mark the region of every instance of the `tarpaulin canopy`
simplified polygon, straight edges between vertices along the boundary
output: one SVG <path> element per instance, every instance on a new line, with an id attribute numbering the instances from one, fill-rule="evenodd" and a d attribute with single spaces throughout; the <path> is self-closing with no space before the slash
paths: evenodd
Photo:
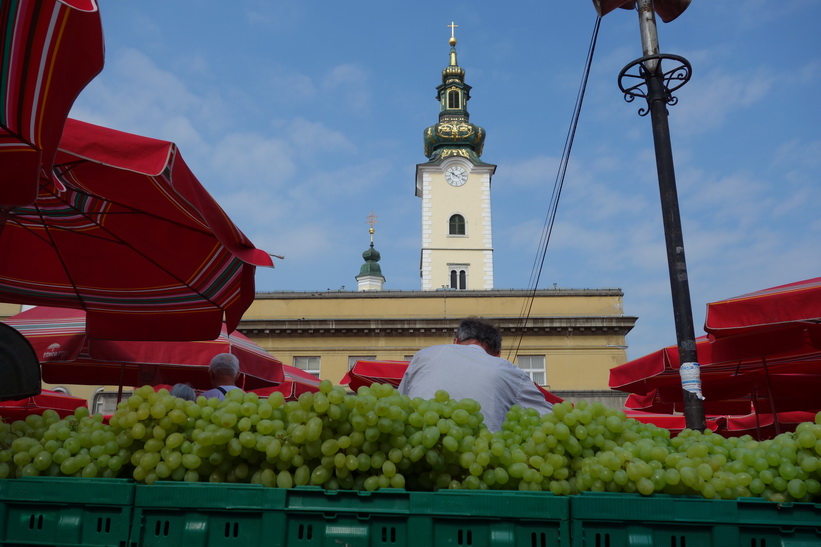
<path id="1" fill-rule="evenodd" d="M 349 385 L 350 389 L 355 391 L 361 386 L 367 386 L 373 383 L 386 383 L 398 387 L 405 372 L 410 362 L 385 360 L 381 361 L 359 360 L 353 366 L 343 377 L 340 381 L 340 385 Z M 561 403 L 563 400 L 539 385 L 535 384 L 547 401 L 554 404 Z"/>
<path id="2" fill-rule="evenodd" d="M 288 365 L 283 365 L 284 379 L 282 383 L 276 386 L 260 388 L 251 390 L 261 396 L 267 396 L 275 392 L 279 392 L 283 394 L 286 400 L 290 401 L 298 399 L 300 395 L 307 392 L 314 393 L 319 391 L 320 379 L 315 376 L 296 367 Z"/>
<path id="3" fill-rule="evenodd" d="M 101 21 L 95 0 L 20 0 L 0 2 L 0 131 L 0 212 L 6 206 L 31 204 L 37 197 L 42 168 L 48 178 L 65 121 L 74 102 L 81 91 L 103 68 L 104 48 Z"/>
<path id="4" fill-rule="evenodd" d="M 82 398 L 74 397 L 58 391 L 42 390 L 41 394 L 14 401 L 6 401 L 0 402 L 0 415 L 6 423 L 24 419 L 31 414 L 40 414 L 49 409 L 55 410 L 62 417 L 73 414 L 77 407 L 87 407 L 87 401 Z"/>
<path id="5" fill-rule="evenodd" d="M 189 170 L 175 144 L 68 119 L 54 165 L 54 181 L 44 181 L 34 205 L 13 207 L 0 217 L 0 301 L 81 309 L 87 312 L 87 335 L 93 338 L 115 340 L 212 340 L 218 337 L 224 321 L 232 332 L 255 297 L 255 266 L 273 266 L 270 255 L 254 247 Z"/>
<path id="6" fill-rule="evenodd" d="M 248 389 L 277 385 L 284 380 L 283 366 L 280 361 L 236 330 L 229 334 L 224 324 L 220 335 L 213 340 L 201 341 L 175 341 L 147 342 L 100 340 L 88 338 L 86 331 L 85 312 L 79 310 L 38 306 L 20 313 L 6 320 L 6 324 L 18 330 L 30 342 L 41 365 L 43 381 L 52 384 L 106 385 L 132 386 L 186 383 L 197 389 L 211 389 L 208 371 L 210 360 L 219 353 L 232 353 L 238 357 L 240 364 L 239 386 Z"/>

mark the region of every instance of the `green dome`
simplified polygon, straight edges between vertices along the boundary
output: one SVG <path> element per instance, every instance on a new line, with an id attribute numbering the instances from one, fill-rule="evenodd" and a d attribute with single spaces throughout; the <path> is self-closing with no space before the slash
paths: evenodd
<path id="1" fill-rule="evenodd" d="M 373 243 L 371 243 L 370 248 L 361 254 L 366 263 L 361 266 L 359 276 L 377 276 L 382 277 L 381 267 L 379 266 L 378 262 L 381 258 L 380 253 L 373 248 Z"/>

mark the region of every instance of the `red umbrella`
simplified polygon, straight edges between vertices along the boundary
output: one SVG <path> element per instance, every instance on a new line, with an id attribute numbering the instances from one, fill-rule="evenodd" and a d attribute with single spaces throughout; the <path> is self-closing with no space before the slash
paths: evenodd
<path id="1" fill-rule="evenodd" d="M 770 414 L 753 414 L 734 416 L 726 416 L 724 428 L 727 436 L 738 436 L 748 434 L 755 435 L 758 439 L 771 438 L 780 432 L 789 431 L 794 431 L 799 423 L 814 422 L 815 412 L 795 411 L 793 412 L 781 412 L 776 415 Z"/>
<path id="2" fill-rule="evenodd" d="M 284 381 L 283 365 L 280 361 L 237 331 L 229 334 L 224 324 L 219 337 L 209 341 L 145 342 L 101 340 L 88 338 L 85 328 L 85 311 L 37 306 L 7 319 L 6 323 L 24 335 L 32 345 L 41 364 L 43 381 L 52 384 L 108 385 L 130 386 L 187 383 L 198 389 L 211 388 L 207 367 L 212 357 L 219 353 L 231 353 L 237 356 L 240 362 L 239 386 L 248 389 L 274 385 Z"/>
<path id="3" fill-rule="evenodd" d="M 708 303 L 704 330 L 718 338 L 733 335 L 754 333 L 759 334 L 781 327 L 788 326 L 798 327 L 821 323 L 821 277 L 782 285 L 738 296 L 725 300 Z"/>
<path id="4" fill-rule="evenodd" d="M 340 381 L 340 385 L 348 385 L 351 390 L 356 391 L 361 386 L 368 386 L 374 383 L 386 383 L 398 387 L 405 372 L 409 364 L 409 361 L 394 361 L 390 360 L 380 361 L 375 361 L 359 360 L 354 365 L 343 377 Z"/>
<path id="5" fill-rule="evenodd" d="M 691 0 L 654 0 L 653 6 L 655 11 L 664 22 L 669 22 L 675 19 L 688 8 Z M 594 6 L 601 17 L 618 8 L 632 10 L 636 9 L 636 0 L 593 0 Z"/>
<path id="6" fill-rule="evenodd" d="M 285 399 L 289 401 L 298 399 L 301 394 L 308 392 L 314 393 L 319 391 L 320 379 L 315 376 L 296 367 L 286 365 L 282 365 L 284 376 L 284 381 L 278 385 L 251 390 L 261 396 L 267 396 L 275 392 L 280 392 L 284 395 Z"/>
<path id="7" fill-rule="evenodd" d="M 6 401 L 0 402 L 0 417 L 9 422 L 25 419 L 29 414 L 40 414 L 49 409 L 55 410 L 61 417 L 72 415 L 77 407 L 87 407 L 87 401 L 82 398 L 74 397 L 57 391 L 43 390 L 40 394 L 15 401 Z"/>
<path id="8" fill-rule="evenodd" d="M 346 373 L 340 381 L 340 385 L 349 385 L 350 389 L 355 391 L 361 386 L 367 386 L 373 383 L 386 383 L 398 387 L 410 361 L 372 361 L 360 360 Z M 547 401 L 554 404 L 562 403 L 563 400 L 537 384 L 535 384 Z"/>
<path id="9" fill-rule="evenodd" d="M 174 143 L 129 134 L 68 119 L 53 170 L 58 184 L 45 180 L 33 206 L 12 207 L 0 222 L 0 273 L 0 301 L 86 309 L 89 337 L 113 340 L 212 340 L 218 337 L 224 320 L 232 332 L 255 297 L 254 280 L 255 266 L 273 266 L 270 255 L 258 249 L 237 228 L 189 170 Z"/>
<path id="10" fill-rule="evenodd" d="M 28 0 L 2 3 L 0 11 L 0 60 L 3 68 L 0 72 L 0 157 L 2 161 L 0 172 L 0 213 L 4 206 L 31 204 L 37 197 L 41 168 L 50 171 L 62 130 L 71 107 L 81 91 L 103 68 L 104 48 L 100 17 L 95 0 Z"/>
<path id="11" fill-rule="evenodd" d="M 724 359 L 727 347 L 702 336 L 695 341 L 700 367 L 705 414 L 728 414 L 749 412 L 751 403 L 759 412 L 798 410 L 821 410 L 821 401 L 817 395 L 821 386 L 821 352 L 813 346 L 807 338 L 794 349 L 772 354 L 766 358 Z M 634 398 L 626 404 L 630 407 L 660 411 L 670 408 L 680 412 L 682 403 L 678 353 L 676 346 L 670 346 L 610 370 L 610 388 L 644 396 Z M 734 344 L 732 338 L 726 343 Z"/>

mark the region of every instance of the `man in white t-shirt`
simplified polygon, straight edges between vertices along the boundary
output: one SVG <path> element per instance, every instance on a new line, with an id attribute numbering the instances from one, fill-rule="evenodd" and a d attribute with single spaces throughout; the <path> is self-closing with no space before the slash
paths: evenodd
<path id="1" fill-rule="evenodd" d="M 215 356 L 211 361 L 209 365 L 209 373 L 213 389 L 203 392 L 201 395 L 207 398 L 214 397 L 223 400 L 228 390 L 241 389 L 235 385 L 239 374 L 239 360 L 234 354 L 222 353 Z"/>
<path id="2" fill-rule="evenodd" d="M 433 399 L 437 390 L 446 390 L 452 399 L 471 398 L 480 404 L 484 422 L 490 431 L 500 430 L 510 406 L 517 405 L 528 408 L 534 408 L 543 414 L 552 410 L 552 404 L 547 401 L 527 373 L 501 357 L 502 334 L 494 325 L 480 318 L 468 318 L 461 321 L 452 344 L 437 345 L 422 349 L 414 355 L 399 385 L 399 392 L 415 398 Z"/>

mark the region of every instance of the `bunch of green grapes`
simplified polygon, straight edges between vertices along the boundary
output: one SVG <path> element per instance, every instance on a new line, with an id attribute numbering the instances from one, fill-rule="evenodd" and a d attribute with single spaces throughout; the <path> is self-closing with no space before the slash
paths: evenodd
<path id="1" fill-rule="evenodd" d="M 103 423 L 101 415 L 89 415 L 87 407 L 79 407 L 74 414 L 61 419 L 55 410 L 47 409 L 41 415 L 33 414 L 11 424 L 0 424 L 0 478 L 46 475 L 51 476 L 116 477 L 130 455 L 130 451 L 119 444 L 116 435 L 109 426 Z"/>
<path id="2" fill-rule="evenodd" d="M 249 482 L 284 488 L 308 484 L 330 489 L 375 490 L 381 488 L 432 490 L 448 488 L 548 491 L 561 495 L 598 491 L 678 494 L 729 499 L 754 496 L 774 501 L 811 501 L 819 498 L 821 487 L 821 412 L 812 423 L 799 424 L 797 430 L 760 443 L 749 437 L 725 438 L 715 433 L 686 430 L 673 439 L 668 430 L 627 418 L 625 414 L 597 403 L 557 404 L 548 415 L 514 406 L 500 430 L 492 434 L 484 425 L 480 407 L 472 399 L 454 400 L 441 390 L 430 400 L 402 396 L 390 385 L 373 384 L 352 395 L 324 380 L 318 393 L 307 393 L 288 403 L 278 391 L 264 398 L 237 390 L 229 391 L 224 400 L 202 398 L 190 402 L 170 396 L 167 390 L 143 386 L 119 406 L 107 425 L 83 408 L 63 420 L 52 411 L 10 424 L 0 423 L 0 478 L 39 475 L 126 477 L 148 484 L 159 480 L 225 482 Z"/>
<path id="3" fill-rule="evenodd" d="M 627 418 L 623 412 L 604 408 L 601 404 L 588 405 L 583 402 L 574 407 L 565 402 L 555 406 L 553 413 L 538 417 L 535 412 L 513 407 L 502 429 L 492 436 L 490 466 L 484 471 L 483 483 L 491 488 L 534 490 L 549 490 L 556 494 L 574 494 L 587 491 L 637 492 L 647 496 L 656 493 L 698 495 L 708 498 L 734 499 L 740 497 L 757 496 L 773 501 L 810 501 L 817 498 L 821 488 L 821 412 L 816 416 L 815 423 L 800 424 L 794 433 L 781 434 L 774 439 L 758 442 L 748 436 L 725 438 L 708 430 L 704 433 L 687 430 L 673 439 L 668 430 Z M 475 451 L 477 459 L 485 447 L 479 446 Z"/>

